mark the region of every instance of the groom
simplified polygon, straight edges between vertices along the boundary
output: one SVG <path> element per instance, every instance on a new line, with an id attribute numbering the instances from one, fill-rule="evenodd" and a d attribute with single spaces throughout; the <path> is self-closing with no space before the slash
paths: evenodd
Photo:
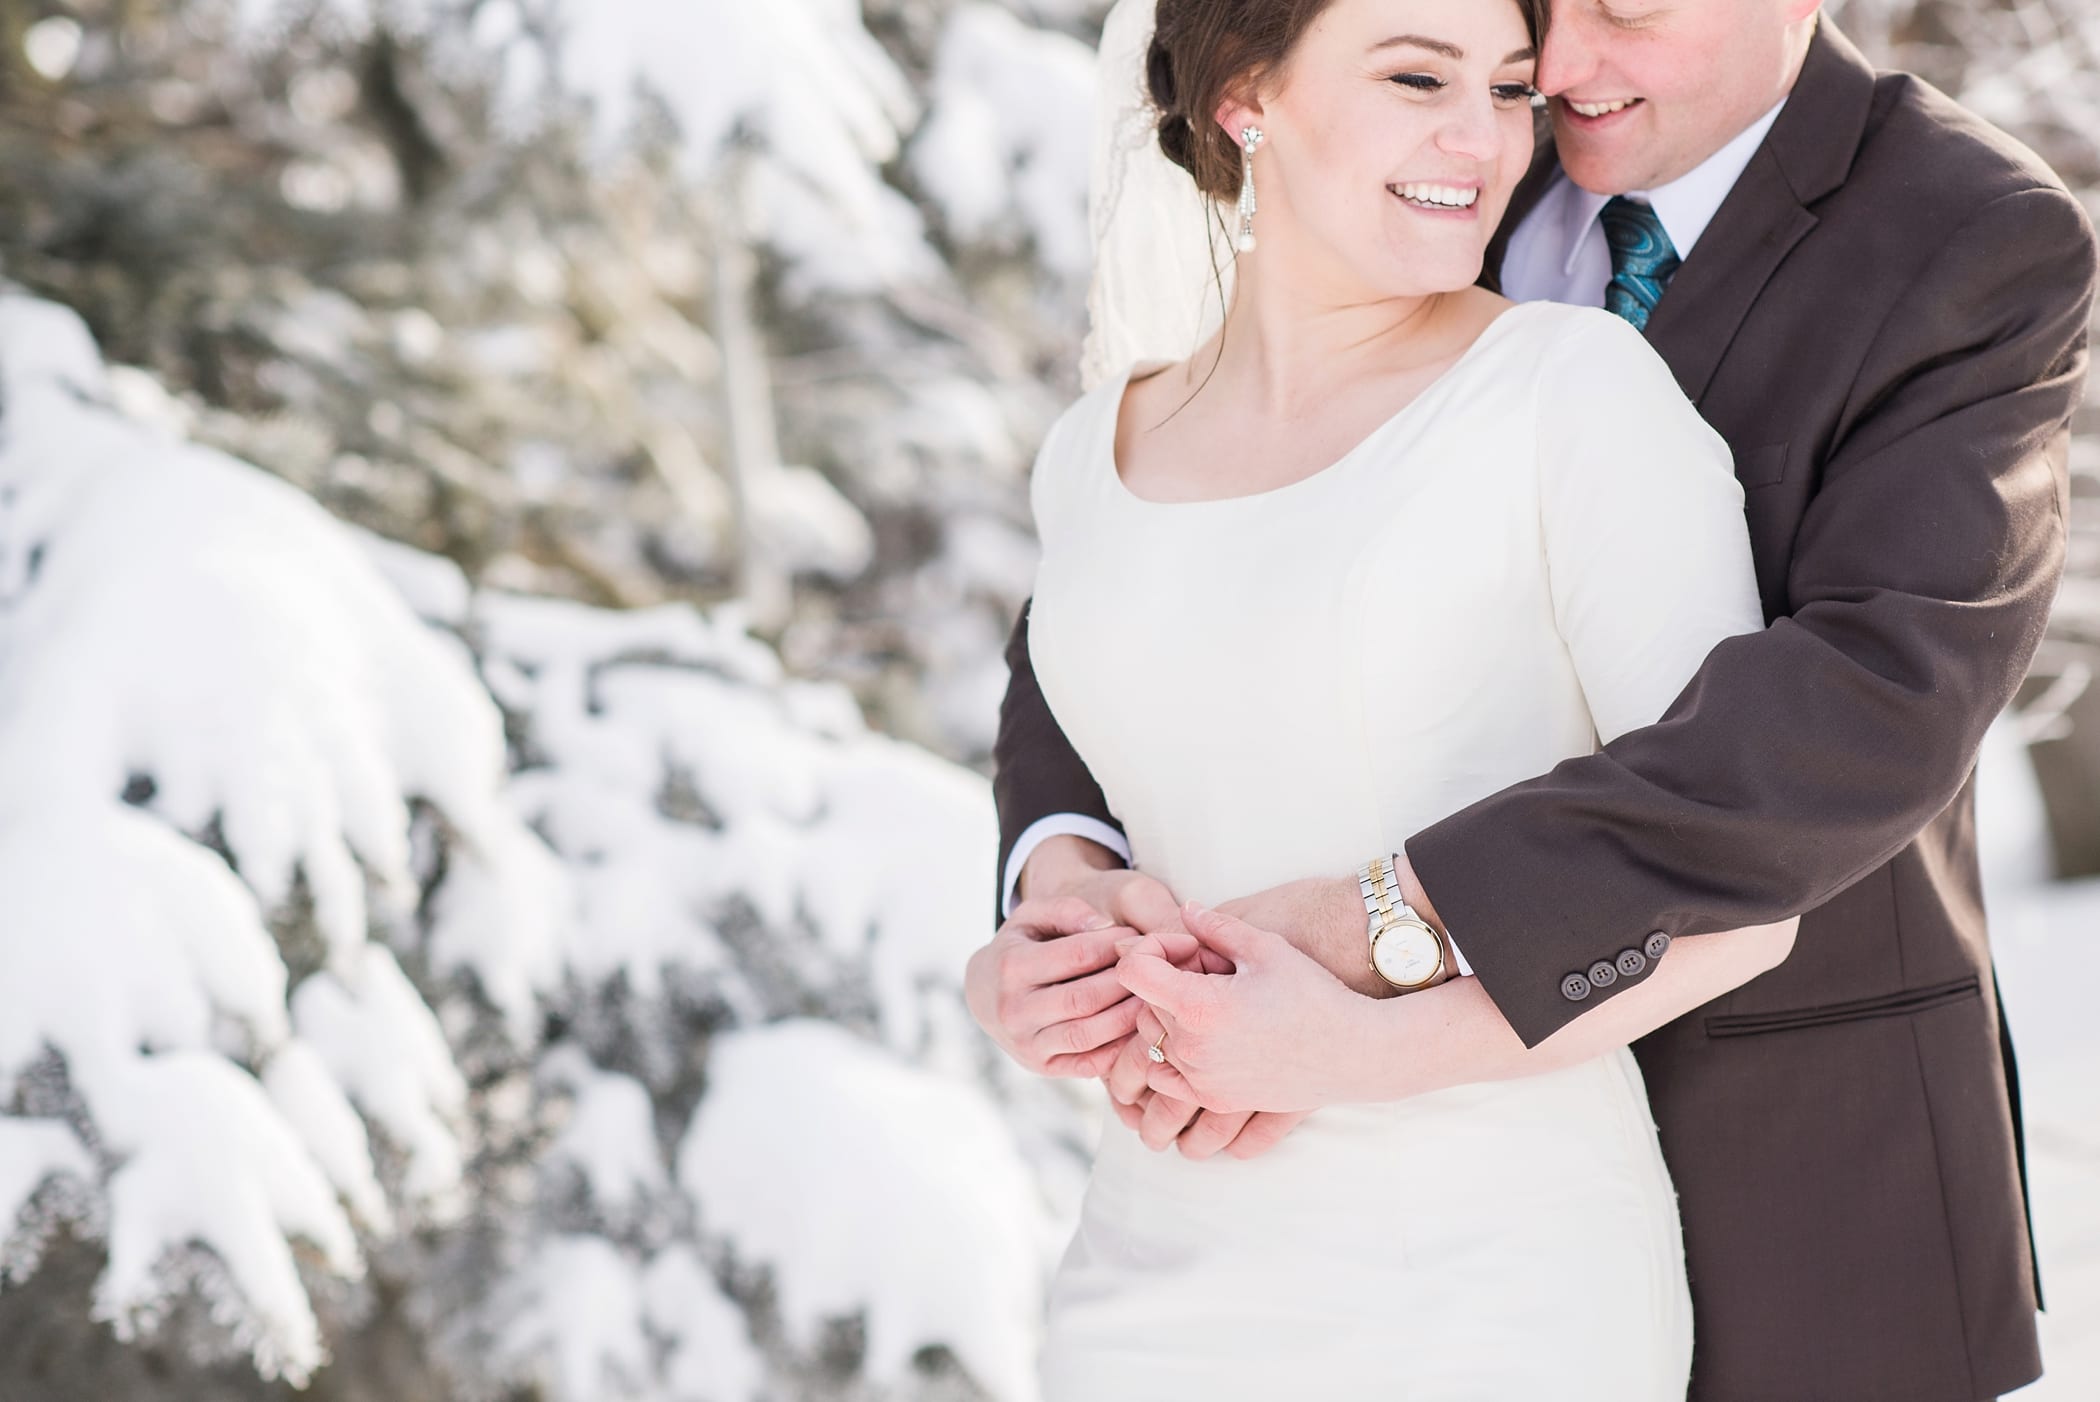
<path id="1" fill-rule="evenodd" d="M 1551 97 L 1553 142 L 1519 193 L 1487 264 L 1508 296 L 1605 304 L 1640 327 L 1735 455 L 1769 629 L 1722 643 L 1661 722 L 1414 834 L 1397 864 L 1411 903 L 1441 928 L 1522 1041 L 1532 1046 L 1646 977 L 1630 950 L 1666 954 L 1669 939 L 1805 915 L 1788 963 L 1636 1045 L 1680 1200 L 1698 1325 L 1692 1396 L 1717 1402 L 1977 1402 L 2039 1374 L 2014 1074 L 1986 944 L 1975 851 L 1972 767 L 1985 728 L 2011 697 L 2042 632 L 2064 557 L 2068 421 L 2082 391 L 2096 252 L 2081 208 L 2032 154 L 1908 75 L 1877 75 L 1807 0 L 1554 0 L 1537 81 Z M 1022 612 L 997 755 L 1007 922 L 971 967 L 972 1006 L 1008 1049 L 1039 1070 L 1115 1075 L 1154 1143 L 1196 1111 L 1134 1089 L 1130 1003 L 1103 1008 L 1121 927 L 1172 922 L 1173 898 L 1134 872 L 1112 814 L 1035 688 Z M 1364 987 L 1365 924 L 1354 878 L 1338 874 L 1235 903 L 1355 986 Z M 1202 1114 L 1182 1135 L 1257 1153 L 1295 1121 Z"/>

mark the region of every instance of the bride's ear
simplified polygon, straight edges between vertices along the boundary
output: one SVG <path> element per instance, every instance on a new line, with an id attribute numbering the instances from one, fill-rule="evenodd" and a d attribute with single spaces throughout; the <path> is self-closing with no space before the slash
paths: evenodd
<path id="1" fill-rule="evenodd" d="M 1258 92 L 1248 91 L 1227 94 L 1220 102 L 1214 114 L 1215 119 L 1236 147 L 1240 144 L 1242 131 L 1249 127 L 1261 127 L 1263 123 L 1263 111 Z"/>

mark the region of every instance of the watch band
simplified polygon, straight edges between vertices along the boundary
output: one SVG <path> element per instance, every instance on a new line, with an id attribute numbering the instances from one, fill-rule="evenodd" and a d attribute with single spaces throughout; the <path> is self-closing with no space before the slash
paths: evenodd
<path id="1" fill-rule="evenodd" d="M 1358 870 L 1359 882 L 1367 914 L 1369 934 L 1374 939 L 1379 932 L 1401 919 L 1419 919 L 1402 897 L 1393 858 L 1388 855 L 1368 862 Z"/>
<path id="2" fill-rule="evenodd" d="M 1372 969 L 1394 986 L 1411 991 L 1416 987 L 1426 987 L 1452 975 L 1451 947 L 1442 934 L 1415 912 L 1402 895 L 1394 857 L 1389 854 L 1365 863 L 1357 872 L 1367 914 L 1367 949 Z M 1419 985 L 1402 984 L 1387 976 L 1379 967 L 1377 952 L 1381 935 L 1400 925 L 1412 925 L 1425 932 L 1435 946 L 1437 970 L 1428 981 Z"/>

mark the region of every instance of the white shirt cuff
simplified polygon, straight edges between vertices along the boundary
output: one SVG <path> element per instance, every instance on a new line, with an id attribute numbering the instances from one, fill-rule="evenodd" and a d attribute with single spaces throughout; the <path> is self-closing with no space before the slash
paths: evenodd
<path id="1" fill-rule="evenodd" d="M 1460 949 L 1456 941 L 1446 930 L 1446 939 L 1455 963 L 1457 975 L 1461 977 L 1473 977 L 1473 970 Z"/>
<path id="2" fill-rule="evenodd" d="M 1029 857 L 1042 842 L 1054 836 L 1073 835 L 1091 841 L 1115 853 L 1127 867 L 1131 862 L 1131 849 L 1125 836 L 1115 828 L 1099 820 L 1081 814 L 1061 813 L 1047 816 L 1031 824 L 1018 838 L 1007 862 L 1003 878 L 1001 911 L 1010 916 L 1013 910 L 1019 877 Z"/>

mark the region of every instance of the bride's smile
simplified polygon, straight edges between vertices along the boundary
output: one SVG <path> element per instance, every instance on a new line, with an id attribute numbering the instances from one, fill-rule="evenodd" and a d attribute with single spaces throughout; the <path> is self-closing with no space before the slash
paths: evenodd
<path id="1" fill-rule="evenodd" d="M 1408 204 L 1431 212 L 1460 213 L 1476 217 L 1480 189 L 1479 185 L 1441 184 L 1410 182 L 1404 185 L 1388 186 L 1389 190 Z"/>

